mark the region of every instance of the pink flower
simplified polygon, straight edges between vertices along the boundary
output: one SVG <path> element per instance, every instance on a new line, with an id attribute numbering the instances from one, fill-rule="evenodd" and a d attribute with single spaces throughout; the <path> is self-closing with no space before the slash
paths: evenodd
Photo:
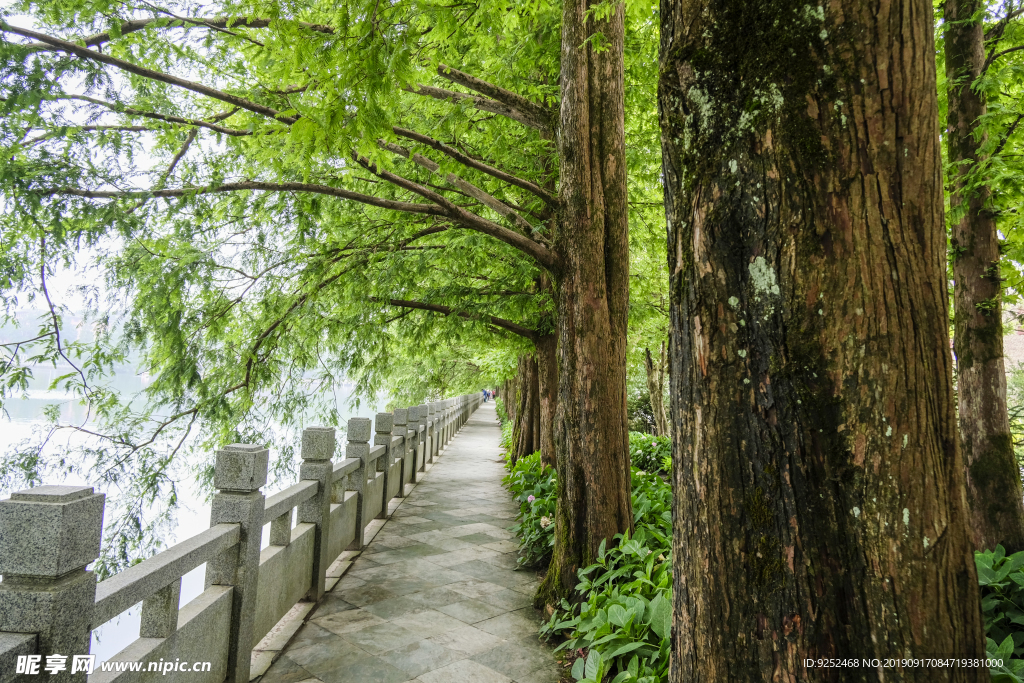
<path id="1" fill-rule="evenodd" d="M 530 495 L 527 500 L 531 503 L 534 502 L 536 496 Z"/>

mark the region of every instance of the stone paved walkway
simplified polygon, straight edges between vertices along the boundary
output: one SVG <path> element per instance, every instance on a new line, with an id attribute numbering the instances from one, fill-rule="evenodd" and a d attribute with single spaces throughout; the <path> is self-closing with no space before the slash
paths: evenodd
<path id="1" fill-rule="evenodd" d="M 549 648 L 536 637 L 541 615 L 530 606 L 538 577 L 531 571 L 514 571 L 516 542 L 508 530 L 518 510 L 500 484 L 504 471 L 500 462 L 499 431 L 492 402 L 481 406 L 345 574 L 287 646 L 284 654 L 269 669 L 259 683 L 405 683 L 557 683 L 560 669 Z"/>

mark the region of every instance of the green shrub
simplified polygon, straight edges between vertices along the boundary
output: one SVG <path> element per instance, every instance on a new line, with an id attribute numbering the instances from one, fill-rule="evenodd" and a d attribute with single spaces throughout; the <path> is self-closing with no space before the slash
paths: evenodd
<path id="1" fill-rule="evenodd" d="M 988 659 L 1002 659 L 1002 666 L 989 669 L 995 683 L 1022 683 L 1024 677 L 1024 604 L 1024 551 L 1006 557 L 1004 547 L 1000 545 L 993 551 L 976 552 L 975 557 L 979 583 L 981 587 L 981 605 L 985 628 Z"/>
<path id="2" fill-rule="evenodd" d="M 580 582 L 575 589 L 586 595 L 586 601 L 576 606 L 564 600 L 541 631 L 544 636 L 566 636 L 566 641 L 557 649 L 588 650 L 587 655 L 576 660 L 572 669 L 573 678 L 584 683 L 600 683 L 608 676 L 613 683 L 659 683 L 667 680 L 672 606 L 671 583 L 671 487 L 659 477 L 633 467 L 632 494 L 635 528 L 633 535 L 617 535 L 610 549 L 602 542 L 597 562 L 578 571 Z"/>
<path id="3" fill-rule="evenodd" d="M 671 471 L 671 440 L 667 437 L 656 437 L 639 432 L 629 432 L 629 446 L 632 465 L 644 471 L 653 473 L 658 472 L 667 473 Z M 669 464 L 665 467 L 666 457 Z"/>
<path id="4" fill-rule="evenodd" d="M 526 567 L 545 567 L 550 560 L 554 543 L 554 520 L 557 491 L 555 471 L 541 462 L 541 455 L 539 451 L 519 459 L 502 482 L 520 504 L 520 512 L 517 518 L 518 523 L 511 530 L 520 537 L 519 564 Z"/>
<path id="5" fill-rule="evenodd" d="M 503 425 L 509 421 L 509 417 L 504 405 L 504 403 L 501 397 L 494 397 L 496 412 L 499 423 Z"/>

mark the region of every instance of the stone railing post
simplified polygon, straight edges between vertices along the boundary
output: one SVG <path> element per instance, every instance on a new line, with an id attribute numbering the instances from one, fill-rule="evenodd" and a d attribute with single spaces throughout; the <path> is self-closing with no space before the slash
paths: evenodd
<path id="1" fill-rule="evenodd" d="M 377 517 L 385 520 L 388 515 L 389 492 L 390 488 L 390 472 L 394 459 L 391 447 L 391 441 L 394 422 L 392 413 L 377 413 L 374 422 L 375 430 L 374 445 L 384 445 L 386 449 L 384 457 L 377 459 L 377 471 L 384 471 L 382 502 L 382 508 Z"/>
<path id="2" fill-rule="evenodd" d="M 253 645 L 256 594 L 258 582 L 259 562 L 265 499 L 260 489 L 267 483 L 269 449 L 249 444 L 232 444 L 216 452 L 214 485 L 218 492 L 212 497 L 211 526 L 223 523 L 236 523 L 240 525 L 240 540 L 238 545 L 207 564 L 205 588 L 217 585 L 233 585 L 233 598 L 228 653 L 226 683 L 249 683 L 250 657 Z"/>
<path id="3" fill-rule="evenodd" d="M 356 523 L 355 536 L 349 548 L 355 550 L 362 550 L 365 544 L 365 529 L 370 517 L 367 509 L 367 502 L 366 487 L 368 478 L 372 473 L 368 471 L 367 464 L 370 448 L 369 441 L 372 429 L 371 421 L 367 418 L 357 418 L 348 419 L 347 431 L 346 459 L 359 459 L 360 463 L 358 469 L 348 475 L 348 490 L 356 491 L 358 495 L 356 510 Z"/>
<path id="4" fill-rule="evenodd" d="M 412 477 L 412 473 L 409 467 L 409 440 L 407 422 L 408 424 L 408 409 L 395 409 L 393 413 L 393 434 L 403 436 L 402 443 L 398 450 L 396 450 L 395 457 L 401 459 L 400 484 L 399 486 L 398 497 L 405 497 L 405 485 Z"/>
<path id="5" fill-rule="evenodd" d="M 436 460 L 438 437 L 438 432 L 437 430 L 438 424 L 436 402 L 432 402 L 427 405 L 428 437 L 428 452 L 425 461 L 432 463 Z"/>
<path id="6" fill-rule="evenodd" d="M 417 471 L 421 472 L 425 471 L 428 454 L 427 447 L 429 444 L 428 434 L 426 429 L 428 410 L 426 404 L 421 404 L 410 409 L 410 421 L 412 421 L 412 411 L 415 410 L 416 420 L 412 428 L 416 430 L 418 436 L 417 465 Z M 420 431 L 422 427 L 424 431 Z"/>
<path id="7" fill-rule="evenodd" d="M 317 495 L 299 504 L 297 515 L 298 523 L 315 523 L 312 575 L 311 587 L 306 599 L 316 602 L 325 592 L 326 573 L 333 559 L 328 556 L 329 550 L 332 492 L 333 466 L 332 460 L 336 445 L 335 429 L 331 427 L 314 426 L 303 430 L 301 453 L 303 462 L 300 468 L 300 480 L 316 480 L 318 484 Z"/>
<path id="8" fill-rule="evenodd" d="M 0 631 L 37 634 L 36 653 L 41 656 L 39 670 L 33 673 L 45 675 L 47 681 L 85 683 L 85 669 L 72 673 L 75 655 L 88 655 L 90 648 L 90 633 L 97 582 L 95 575 L 84 568 L 99 556 L 102 531 L 105 495 L 94 493 L 93 488 L 78 486 L 42 486 L 13 493 L 9 499 L 0 502 L 0 598 Z M 48 655 L 62 655 L 67 657 L 64 670 L 48 676 L 44 670 Z"/>

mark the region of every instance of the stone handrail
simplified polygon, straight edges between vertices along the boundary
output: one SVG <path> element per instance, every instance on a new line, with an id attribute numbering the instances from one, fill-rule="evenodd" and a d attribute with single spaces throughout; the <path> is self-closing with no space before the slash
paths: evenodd
<path id="1" fill-rule="evenodd" d="M 315 496 L 318 490 L 317 481 L 303 480 L 272 496 L 265 501 L 264 519 L 275 519 L 289 512 L 299 504 Z"/>
<path id="2" fill-rule="evenodd" d="M 93 615 L 93 622 L 97 625 L 105 623 L 136 604 L 144 601 L 213 557 L 237 545 L 240 539 L 240 527 L 236 524 L 218 524 L 172 547 L 97 584 Z"/>
<path id="3" fill-rule="evenodd" d="M 299 482 L 264 500 L 262 490 L 267 478 L 269 451 L 261 446 L 234 444 L 217 451 L 210 528 L 99 583 L 86 567 L 99 556 L 105 496 L 81 486 L 43 486 L 14 493 L 0 504 L 0 683 L 18 679 L 14 666 L 19 657 L 34 656 L 41 672 L 47 656 L 88 654 L 91 630 L 142 601 L 141 637 L 112 658 L 116 661 L 210 661 L 210 670 L 199 672 L 93 672 L 89 683 L 187 679 L 189 683 L 248 683 L 252 649 L 299 600 L 318 601 L 341 575 L 330 567 L 348 550 L 362 550 L 370 521 L 388 517 L 389 501 L 404 496 L 482 401 L 474 394 L 376 415 L 376 419 L 349 419 L 344 459 L 334 462 L 336 430 L 324 426 L 304 429 Z M 179 608 L 181 576 L 206 563 L 205 592 Z M 84 683 L 87 674 L 69 667 L 47 676 L 49 681 Z M 262 528 L 270 524 L 269 546 L 260 549 Z"/>

